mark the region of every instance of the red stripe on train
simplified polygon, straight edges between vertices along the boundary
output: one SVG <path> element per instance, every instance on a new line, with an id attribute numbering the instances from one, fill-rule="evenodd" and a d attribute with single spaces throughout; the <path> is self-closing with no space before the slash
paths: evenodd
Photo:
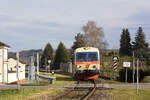
<path id="1" fill-rule="evenodd" d="M 95 61 L 91 61 L 93 62 L 77 62 L 74 64 L 99 64 L 99 62 Z"/>

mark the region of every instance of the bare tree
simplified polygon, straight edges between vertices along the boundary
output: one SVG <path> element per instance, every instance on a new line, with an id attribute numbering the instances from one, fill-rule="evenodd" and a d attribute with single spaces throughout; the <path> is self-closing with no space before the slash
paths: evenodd
<path id="1" fill-rule="evenodd" d="M 84 37 L 86 45 L 86 46 L 90 46 L 99 48 L 100 49 L 105 49 L 107 44 L 105 40 L 104 39 L 104 32 L 102 27 L 97 27 L 97 26 L 96 22 L 92 21 L 88 21 L 88 22 L 84 27 L 83 25 L 83 30 L 85 34 L 84 33 L 85 39 Z"/>

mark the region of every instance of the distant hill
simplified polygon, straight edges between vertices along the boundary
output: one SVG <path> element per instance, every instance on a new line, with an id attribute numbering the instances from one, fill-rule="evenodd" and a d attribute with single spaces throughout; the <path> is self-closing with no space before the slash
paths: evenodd
<path id="1" fill-rule="evenodd" d="M 27 65 L 28 64 L 30 63 L 30 57 L 33 56 L 36 58 L 36 54 L 39 53 L 41 56 L 43 52 L 43 50 L 41 49 L 36 49 L 38 50 L 32 49 L 30 50 L 24 50 L 19 52 L 19 56 L 20 60 L 24 61 Z M 9 52 L 8 55 L 9 58 L 16 58 L 16 52 Z"/>

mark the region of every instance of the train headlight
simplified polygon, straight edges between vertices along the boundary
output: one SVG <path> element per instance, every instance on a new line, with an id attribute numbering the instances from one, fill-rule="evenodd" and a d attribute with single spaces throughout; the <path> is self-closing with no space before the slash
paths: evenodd
<path id="1" fill-rule="evenodd" d="M 81 66 L 79 65 L 77 65 L 77 68 L 81 68 Z"/>
<path id="2" fill-rule="evenodd" d="M 96 65 L 94 65 L 93 68 L 96 68 Z"/>

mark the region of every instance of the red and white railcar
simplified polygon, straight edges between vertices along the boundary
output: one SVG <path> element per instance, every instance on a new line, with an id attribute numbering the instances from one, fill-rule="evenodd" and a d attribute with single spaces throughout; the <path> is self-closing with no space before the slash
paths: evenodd
<path id="1" fill-rule="evenodd" d="M 100 56 L 98 48 L 90 47 L 80 47 L 82 48 L 77 48 L 75 51 L 75 77 L 78 79 L 94 79 L 98 78 L 100 71 Z"/>

